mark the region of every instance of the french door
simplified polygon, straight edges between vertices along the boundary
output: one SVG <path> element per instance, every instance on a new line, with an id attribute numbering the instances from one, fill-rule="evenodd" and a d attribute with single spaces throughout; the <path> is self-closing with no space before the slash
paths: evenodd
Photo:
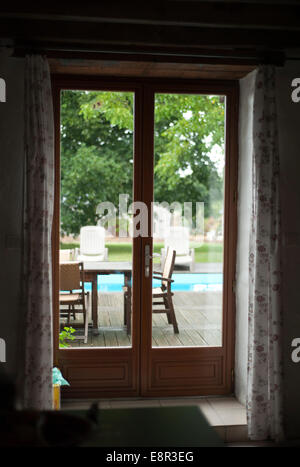
<path id="1" fill-rule="evenodd" d="M 53 237 L 54 361 L 71 385 L 64 392 L 64 397 L 153 397 L 222 394 L 231 393 L 233 389 L 235 244 L 236 236 L 237 114 L 238 98 L 237 83 L 230 81 L 212 82 L 112 79 L 108 81 L 98 77 L 77 77 L 53 75 L 53 83 L 56 129 L 56 183 Z M 60 280 L 58 267 L 64 250 L 71 252 L 69 259 L 83 262 L 85 273 L 86 306 L 89 323 L 88 336 L 84 340 L 82 319 L 74 311 L 65 323 L 59 301 Z M 153 293 L 162 285 L 156 274 L 162 273 L 168 246 L 176 251 L 174 269 L 170 272 L 171 298 L 178 326 L 178 333 L 165 311 L 169 306 L 162 297 L 159 305 L 153 305 Z M 81 228 L 87 225 L 100 226 L 105 233 L 106 256 L 100 259 L 85 256 Z M 74 329 L 73 340 L 65 339 L 63 348 L 59 338 L 68 327 Z"/>

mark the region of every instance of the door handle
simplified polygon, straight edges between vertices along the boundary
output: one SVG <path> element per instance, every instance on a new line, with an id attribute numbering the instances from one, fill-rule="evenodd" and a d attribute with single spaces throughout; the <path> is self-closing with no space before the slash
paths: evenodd
<path id="1" fill-rule="evenodd" d="M 145 277 L 148 278 L 150 273 L 150 259 L 153 257 L 151 256 L 150 255 L 150 245 L 148 244 L 146 245 L 145 246 Z"/>

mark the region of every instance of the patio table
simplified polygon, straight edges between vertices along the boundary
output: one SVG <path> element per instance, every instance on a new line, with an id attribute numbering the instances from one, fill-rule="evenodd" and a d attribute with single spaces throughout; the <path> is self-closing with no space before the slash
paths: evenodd
<path id="1" fill-rule="evenodd" d="M 84 270 L 85 282 L 92 282 L 92 312 L 93 330 L 94 334 L 99 334 L 98 325 L 98 298 L 97 279 L 98 275 L 120 274 L 124 274 L 124 285 L 123 289 L 124 293 L 124 323 L 127 327 L 127 334 L 130 335 L 131 331 L 131 288 L 132 268 L 132 264 L 129 262 L 84 262 Z"/>

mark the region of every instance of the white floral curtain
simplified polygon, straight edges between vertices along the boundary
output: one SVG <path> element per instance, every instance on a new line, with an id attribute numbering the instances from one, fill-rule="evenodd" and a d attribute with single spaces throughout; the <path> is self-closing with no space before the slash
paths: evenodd
<path id="1" fill-rule="evenodd" d="M 254 97 L 253 122 L 253 164 L 252 225 L 250 237 L 250 246 L 249 269 L 250 278 L 249 291 L 249 329 L 248 352 L 248 385 L 247 406 L 248 428 L 250 439 L 257 440 L 274 439 L 280 441 L 283 437 L 282 402 L 283 398 L 282 377 L 283 364 L 282 359 L 282 305 L 281 300 L 282 284 L 280 255 L 281 247 L 280 197 L 279 186 L 279 161 L 275 82 L 275 76 L 276 72 L 274 66 L 262 66 L 257 70 Z"/>
<path id="2" fill-rule="evenodd" d="M 22 404 L 24 408 L 44 410 L 52 408 L 52 368 L 53 364 L 52 333 L 52 279 L 51 238 L 54 192 L 54 128 L 50 73 L 47 59 L 40 56 L 28 56 L 25 60 L 25 113 L 24 117 L 25 133 L 25 153 L 24 236 L 23 299 L 25 317 L 25 334 L 23 372 L 24 379 L 23 384 Z"/>

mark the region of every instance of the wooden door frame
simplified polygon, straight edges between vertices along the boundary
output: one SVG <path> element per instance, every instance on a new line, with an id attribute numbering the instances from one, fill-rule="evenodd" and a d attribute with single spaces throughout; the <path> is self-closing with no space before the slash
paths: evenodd
<path id="1" fill-rule="evenodd" d="M 226 95 L 225 134 L 225 153 L 226 161 L 225 165 L 224 218 L 224 248 L 223 277 L 226 277 L 226 284 L 224 280 L 223 300 L 222 347 L 188 347 L 152 348 L 151 336 L 152 324 L 151 297 L 149 297 L 149 285 L 146 280 L 142 294 L 142 312 L 147 323 L 142 330 L 141 373 L 141 392 L 144 397 L 212 395 L 233 393 L 234 387 L 235 313 L 235 293 L 234 289 L 236 261 L 237 219 L 237 185 L 238 151 L 237 137 L 238 133 L 238 104 L 239 90 L 237 81 L 205 81 L 197 82 L 172 80 L 171 82 L 155 81 L 147 86 L 146 95 L 144 100 L 149 109 L 144 116 L 148 130 L 152 128 L 148 133 L 154 135 L 154 121 L 151 117 L 154 106 L 154 93 L 164 93 Z M 146 139 L 143 150 L 144 157 L 147 161 L 147 166 L 150 171 L 153 164 L 152 157 L 154 153 L 154 139 Z M 147 184 L 144 188 L 144 200 L 150 210 L 151 195 L 153 191 L 153 181 L 148 177 Z M 188 365 L 195 377 L 191 379 L 188 387 L 185 369 Z M 152 238 L 144 239 L 143 244 L 152 244 Z"/>
<path id="2" fill-rule="evenodd" d="M 55 195 L 52 243 L 53 247 L 53 304 L 54 326 L 54 364 L 60 367 L 67 379 L 75 380 L 86 371 L 86 382 L 69 388 L 64 393 L 64 397 L 132 397 L 141 395 L 147 397 L 222 394 L 229 394 L 233 391 L 235 313 L 235 297 L 234 290 L 236 255 L 237 223 L 237 209 L 238 119 L 238 80 L 202 80 L 142 78 L 112 78 L 96 76 L 52 75 L 56 139 L 55 137 Z M 68 89 L 112 90 L 119 91 L 126 90 L 136 92 L 138 97 L 135 117 L 137 130 L 135 135 L 136 173 L 134 184 L 135 199 L 143 200 L 149 208 L 153 197 L 153 180 L 149 177 L 142 179 L 143 170 L 151 171 L 153 167 L 153 130 L 154 121 L 147 109 L 153 108 L 153 92 L 180 93 L 215 94 L 226 95 L 226 151 L 224 209 L 224 237 L 228 243 L 224 247 L 224 256 L 223 271 L 227 278 L 226 286 L 223 291 L 223 303 L 222 348 L 151 348 L 152 312 L 149 308 L 151 301 L 149 283 L 144 278 L 144 247 L 148 242 L 152 247 L 152 238 L 135 238 L 133 269 L 140 272 L 135 279 L 133 318 L 136 322 L 133 326 L 132 348 L 112 349 L 80 349 L 85 355 L 78 356 L 79 349 L 58 349 L 58 337 L 59 321 L 56 309 L 58 303 L 59 287 L 58 260 L 59 250 L 60 172 L 59 160 L 60 148 L 60 121 L 59 117 L 60 101 L 59 93 L 61 88 Z M 199 387 L 199 378 L 195 377 L 195 384 L 187 388 L 179 382 L 184 380 L 181 373 L 187 364 L 194 373 L 204 370 L 208 373 Z M 171 366 L 172 380 L 178 384 L 175 388 L 158 376 Z M 115 376 L 114 387 L 108 385 L 107 381 Z M 101 372 L 108 375 L 106 384 Z M 146 324 L 142 327 L 141 312 Z M 90 370 L 85 370 L 85 365 L 89 365 Z M 141 354 L 137 349 L 141 344 Z M 152 209 L 148 209 L 149 217 Z"/>
<path id="3" fill-rule="evenodd" d="M 140 84 L 133 80 L 112 80 L 95 77 L 63 75 L 52 75 L 52 83 L 54 107 L 55 129 L 55 189 L 54 212 L 52 241 L 53 273 L 53 306 L 54 364 L 62 370 L 65 378 L 71 382 L 71 386 L 63 389 L 63 396 L 67 398 L 119 397 L 131 397 L 139 395 L 139 382 L 138 378 L 140 365 L 139 340 L 139 333 L 134 331 L 140 328 L 140 275 L 136 273 L 132 291 L 134 299 L 132 335 L 132 347 L 124 348 L 103 348 L 59 349 L 59 317 L 57 312 L 59 299 L 59 236 L 60 214 L 60 95 L 60 89 L 128 91 L 135 93 L 135 115 L 134 154 L 135 158 L 133 184 L 134 199 L 141 199 L 142 168 L 141 161 L 141 139 L 142 89 Z M 138 271 L 141 252 L 141 238 L 134 238 L 133 271 Z"/>

